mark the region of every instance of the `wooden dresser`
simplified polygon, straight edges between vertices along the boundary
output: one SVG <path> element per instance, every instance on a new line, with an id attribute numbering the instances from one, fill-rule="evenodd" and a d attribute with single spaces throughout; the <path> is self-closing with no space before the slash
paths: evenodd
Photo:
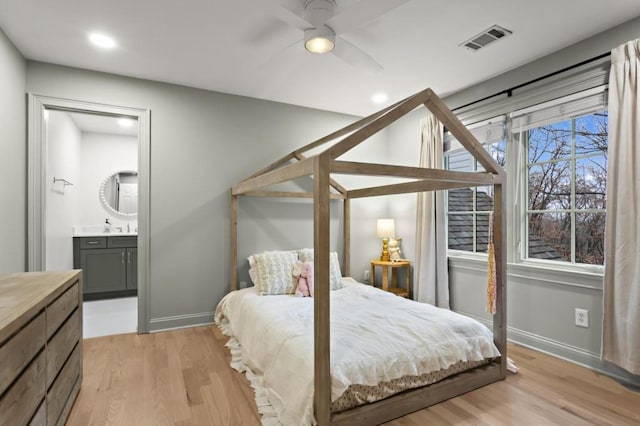
<path id="1" fill-rule="evenodd" d="M 23 273 L 0 276 L 0 425 L 63 425 L 78 394 L 82 380 L 82 276 L 80 270 L 68 271 Z"/>

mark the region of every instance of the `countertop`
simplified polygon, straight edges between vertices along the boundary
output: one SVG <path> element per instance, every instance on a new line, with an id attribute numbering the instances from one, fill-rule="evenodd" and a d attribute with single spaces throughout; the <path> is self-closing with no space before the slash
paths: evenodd
<path id="1" fill-rule="evenodd" d="M 109 236 L 114 237 L 137 236 L 137 232 L 123 232 L 114 231 L 110 232 L 90 232 L 74 233 L 73 237 L 107 237 Z"/>
<path id="2" fill-rule="evenodd" d="M 128 232 L 126 231 L 128 227 L 127 224 L 120 224 L 112 225 L 110 231 L 105 231 L 104 225 L 75 226 L 72 229 L 72 237 L 93 237 L 116 236 L 137 236 L 137 225 L 129 225 L 129 229 L 134 230 Z"/>

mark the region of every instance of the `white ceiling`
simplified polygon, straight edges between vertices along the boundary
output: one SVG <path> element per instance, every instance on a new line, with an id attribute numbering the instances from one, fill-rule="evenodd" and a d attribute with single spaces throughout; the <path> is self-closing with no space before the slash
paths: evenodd
<path id="1" fill-rule="evenodd" d="M 124 118 L 133 124 L 131 127 L 125 127 L 119 124 L 120 117 L 96 114 L 72 112 L 67 112 L 68 115 L 81 132 L 87 132 L 133 136 L 137 136 L 138 132 L 138 127 L 135 119 L 129 118 Z"/>
<path id="2" fill-rule="evenodd" d="M 352 31 L 342 34 L 345 39 L 365 51 L 384 67 L 384 71 L 373 73 L 354 68 L 333 55 L 311 55 L 301 45 L 302 32 L 276 19 L 264 6 L 269 0 L 110 0 L 106 1 L 88 0 L 0 0 L 0 26 L 25 57 L 29 59 L 179 84 L 206 89 L 364 116 L 382 107 L 371 102 L 370 96 L 381 91 L 389 94 L 389 104 L 429 86 L 443 96 L 521 65 L 629 20 L 640 15 L 640 0 L 549 0 L 527 1 L 501 0 L 412 0 Z M 495 24 L 513 31 L 512 35 L 476 53 L 459 47 L 459 43 Z M 117 40 L 118 48 L 101 52 L 88 43 L 87 34 L 93 31 L 108 33 Z M 338 10 L 348 10 L 357 0 L 337 0 Z"/>

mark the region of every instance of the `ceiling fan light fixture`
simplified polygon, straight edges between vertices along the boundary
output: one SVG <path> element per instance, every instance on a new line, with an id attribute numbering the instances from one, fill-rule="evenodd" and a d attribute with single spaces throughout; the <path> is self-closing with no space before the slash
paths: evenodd
<path id="1" fill-rule="evenodd" d="M 304 45 L 306 50 L 311 53 L 318 54 L 330 53 L 335 48 L 335 32 L 326 26 L 323 26 L 318 28 L 312 28 L 305 30 L 304 35 L 305 44 Z"/>

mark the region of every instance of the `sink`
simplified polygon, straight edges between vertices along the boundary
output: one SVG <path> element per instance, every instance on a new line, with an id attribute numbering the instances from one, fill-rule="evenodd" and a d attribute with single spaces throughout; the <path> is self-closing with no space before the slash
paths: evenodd
<path id="1" fill-rule="evenodd" d="M 87 226 L 77 226 L 73 227 L 73 237 L 92 236 L 106 236 L 110 235 L 121 236 L 137 236 L 137 230 L 135 226 L 131 228 L 136 231 L 131 232 L 127 232 L 127 228 L 126 225 L 112 225 L 110 231 L 105 231 L 104 225 L 91 225 Z"/>

